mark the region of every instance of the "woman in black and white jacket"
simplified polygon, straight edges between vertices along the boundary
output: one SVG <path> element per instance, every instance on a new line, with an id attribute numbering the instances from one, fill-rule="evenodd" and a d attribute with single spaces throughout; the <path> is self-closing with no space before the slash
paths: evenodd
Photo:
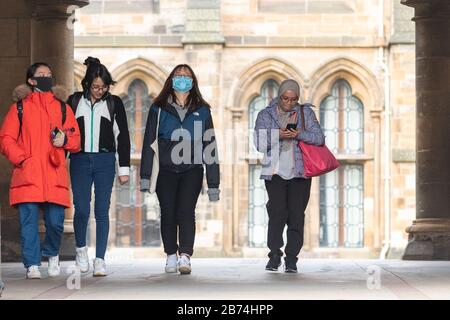
<path id="1" fill-rule="evenodd" d="M 130 140 L 125 109 L 122 100 L 118 97 L 109 93 L 109 87 L 115 83 L 106 67 L 96 58 L 88 57 L 85 62 L 87 66 L 86 74 L 82 82 L 83 92 L 77 92 L 69 97 L 68 103 L 72 108 L 80 128 L 81 140 L 81 152 L 70 155 L 70 170 L 75 211 L 74 220 L 74 227 L 76 242 L 76 262 L 82 272 L 87 272 L 89 268 L 89 262 L 86 244 L 86 234 L 90 211 L 91 191 L 93 183 L 95 186 L 96 251 L 96 257 L 94 261 L 94 276 L 106 276 L 106 271 L 104 258 L 108 239 L 109 227 L 109 206 L 115 174 L 116 152 L 118 156 L 119 164 L 118 174 L 120 183 L 125 184 L 129 179 L 130 155 Z"/>

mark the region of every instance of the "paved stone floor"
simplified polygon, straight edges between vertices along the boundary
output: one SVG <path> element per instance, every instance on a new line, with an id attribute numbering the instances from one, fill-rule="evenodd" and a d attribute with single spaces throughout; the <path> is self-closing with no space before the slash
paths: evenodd
<path id="1" fill-rule="evenodd" d="M 83 274 L 77 279 L 76 274 L 67 273 L 73 262 L 62 262 L 62 274 L 55 278 L 47 278 L 46 261 L 40 268 L 44 278 L 40 280 L 25 280 L 25 270 L 20 263 L 2 263 L 2 278 L 6 288 L 1 299 L 121 299 L 181 300 L 185 299 L 218 300 L 240 299 L 263 300 L 357 299 L 450 299 L 450 262 L 446 261 L 357 260 L 322 259 L 305 259 L 299 262 L 299 274 L 287 274 L 283 272 L 268 272 L 264 270 L 266 259 L 251 259 L 225 258 L 207 259 L 200 258 L 192 260 L 193 271 L 191 275 L 169 274 L 164 273 L 165 259 L 154 259 L 122 261 L 113 261 L 108 264 L 108 277 L 94 278 L 91 273 Z M 77 280 L 80 286 L 77 290 Z"/>

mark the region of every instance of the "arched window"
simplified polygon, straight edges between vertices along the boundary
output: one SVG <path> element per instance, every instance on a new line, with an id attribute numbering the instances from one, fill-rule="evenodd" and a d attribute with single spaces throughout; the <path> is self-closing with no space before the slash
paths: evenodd
<path id="1" fill-rule="evenodd" d="M 141 79 L 135 79 L 130 85 L 128 89 L 128 95 L 124 99 L 124 103 L 127 114 L 128 124 L 130 134 L 131 148 L 131 153 L 140 153 L 141 151 L 142 144 L 148 112 L 152 102 L 151 98 L 148 94 L 148 89 L 146 84 Z"/>
<path id="2" fill-rule="evenodd" d="M 321 104 L 320 111 L 321 124 L 324 132 L 327 138 L 327 146 L 336 154 L 361 154 L 364 150 L 363 135 L 364 137 L 363 106 L 359 99 L 352 95 L 352 91 L 350 86 L 347 81 L 340 79 L 335 84 L 332 89 L 331 95 L 325 98 Z"/>
<path id="3" fill-rule="evenodd" d="M 139 189 L 140 163 L 140 159 L 143 140 L 148 113 L 152 102 L 147 85 L 141 79 L 136 79 L 130 85 L 128 89 L 128 94 L 123 100 L 127 114 L 128 125 L 130 136 L 132 161 L 130 169 L 130 180 L 126 185 L 120 185 L 117 181 L 115 186 L 116 204 L 116 245 L 120 247 L 147 246 L 160 246 L 161 242 L 160 237 L 160 233 L 159 206 L 155 196 L 141 193 Z"/>
<path id="4" fill-rule="evenodd" d="M 362 154 L 364 150 L 364 110 L 362 102 L 356 97 L 352 95 L 352 89 L 347 81 L 340 79 L 333 86 L 330 95 L 323 100 L 320 106 L 320 115 L 321 123 L 326 139 L 327 146 L 336 154 L 340 155 L 342 166 L 336 170 L 320 177 L 320 245 L 327 247 L 363 247 L 364 241 L 363 200 L 364 194 L 363 165 L 354 161 L 348 162 L 351 155 Z"/>
<path id="5" fill-rule="evenodd" d="M 249 210 L 248 231 L 249 247 L 266 247 L 266 242 L 268 219 L 266 209 L 267 196 L 263 181 L 260 178 L 261 166 L 256 164 L 249 164 Z M 277 96 L 279 85 L 275 80 L 270 79 L 265 81 L 261 88 L 260 95 L 251 101 L 249 107 L 249 125 L 248 123 L 250 131 L 254 129 L 256 119 L 258 112 L 265 108 L 273 98 Z M 249 134 L 249 149 L 251 154 L 256 154 L 257 152 L 253 143 L 253 135 Z"/>

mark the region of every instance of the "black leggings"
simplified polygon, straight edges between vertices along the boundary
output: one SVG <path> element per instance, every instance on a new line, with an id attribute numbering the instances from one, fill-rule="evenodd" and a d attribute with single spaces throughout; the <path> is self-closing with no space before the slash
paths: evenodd
<path id="1" fill-rule="evenodd" d="M 203 175 L 203 167 L 199 166 L 183 173 L 177 173 L 165 171 L 160 171 L 158 177 L 156 191 L 160 205 L 161 211 L 161 234 L 165 253 L 169 255 L 177 252 L 192 255 L 193 251 L 195 235 L 195 208 L 202 187 Z"/>

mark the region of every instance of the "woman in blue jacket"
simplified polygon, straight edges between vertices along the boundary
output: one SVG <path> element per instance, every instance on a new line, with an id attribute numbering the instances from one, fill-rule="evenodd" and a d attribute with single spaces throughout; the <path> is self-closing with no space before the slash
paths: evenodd
<path id="1" fill-rule="evenodd" d="M 183 63 L 175 67 L 167 79 L 161 92 L 156 98 L 150 109 L 146 127 L 142 150 L 142 158 L 140 174 L 141 178 L 141 191 L 146 192 L 153 191 L 151 181 L 157 178 L 156 190 L 161 210 L 161 232 L 164 250 L 167 255 L 165 271 L 171 273 L 191 274 L 190 258 L 193 253 L 195 234 L 195 208 L 202 187 L 203 175 L 205 164 L 209 201 L 219 201 L 219 190 L 220 176 L 215 137 L 210 105 L 203 99 L 199 89 L 197 79 L 191 67 Z M 154 170 L 153 161 L 159 161 L 159 173 Z M 157 153 L 155 158 L 155 149 L 151 147 L 157 141 Z"/>
<path id="2" fill-rule="evenodd" d="M 282 82 L 278 92 L 278 97 L 272 100 L 269 106 L 259 112 L 255 123 L 255 144 L 258 151 L 264 153 L 262 164 L 261 179 L 265 179 L 265 184 L 269 199 L 267 209 L 269 218 L 267 243 L 269 250 L 269 261 L 266 266 L 266 270 L 277 271 L 281 263 L 283 240 L 283 230 L 287 224 L 287 242 L 285 248 L 285 272 L 292 273 L 297 273 L 297 257 L 303 245 L 304 213 L 310 197 L 311 179 L 304 176 L 304 171 L 302 153 L 297 144 L 301 140 L 309 144 L 320 145 L 324 144 L 324 135 L 312 109 L 307 105 L 300 105 L 298 101 L 300 96 L 300 87 L 295 80 L 290 79 Z M 305 130 L 302 130 L 302 116 L 304 116 Z"/>

